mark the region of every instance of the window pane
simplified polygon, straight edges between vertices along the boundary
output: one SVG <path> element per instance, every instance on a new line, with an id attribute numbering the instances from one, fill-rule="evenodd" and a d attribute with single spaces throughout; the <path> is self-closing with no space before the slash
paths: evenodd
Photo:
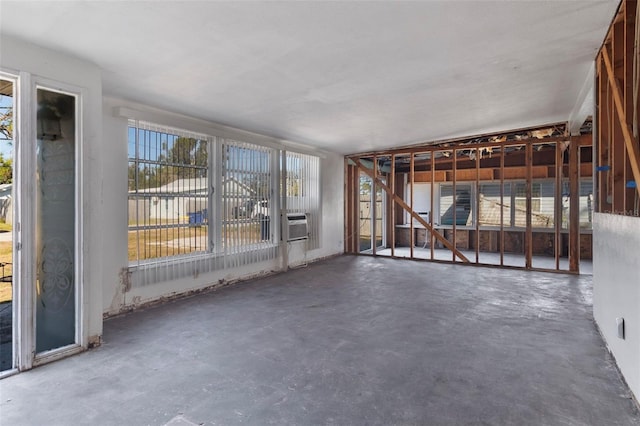
<path id="1" fill-rule="evenodd" d="M 440 225 L 453 225 L 455 215 L 456 225 L 461 226 L 472 225 L 471 204 L 471 185 L 465 184 L 456 184 L 455 211 L 454 216 L 454 208 L 453 185 L 440 185 Z"/>
<path id="2" fill-rule="evenodd" d="M 177 130 L 162 129 L 149 124 L 132 122 L 129 128 L 128 135 L 129 169 L 128 174 L 129 196 L 129 261 L 138 261 L 206 251 L 208 242 L 208 140 L 204 137 Z"/>
<path id="3" fill-rule="evenodd" d="M 222 246 L 227 253 L 235 253 L 273 243 L 272 210 L 271 158 L 274 153 L 272 149 L 236 141 L 227 141 L 223 146 L 222 218 L 223 222 Z"/>
<path id="4" fill-rule="evenodd" d="M 588 179 L 580 180 L 580 189 L 579 216 L 580 228 L 592 229 L 593 209 L 593 184 L 592 180 Z"/>

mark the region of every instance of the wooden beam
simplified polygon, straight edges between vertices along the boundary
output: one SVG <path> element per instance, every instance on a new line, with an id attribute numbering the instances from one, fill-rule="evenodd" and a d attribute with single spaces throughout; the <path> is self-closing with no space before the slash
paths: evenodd
<path id="1" fill-rule="evenodd" d="M 525 266 L 528 270 L 532 268 L 532 248 L 533 244 L 532 239 L 532 180 L 533 148 L 532 144 L 527 144 L 525 148 L 526 155 L 525 156 L 525 163 L 526 173 L 525 178 L 526 208 L 526 221 L 524 245 L 525 245 Z"/>
<path id="2" fill-rule="evenodd" d="M 413 211 L 414 201 L 414 189 L 415 185 L 414 174 L 414 154 L 410 154 L 410 210 Z M 414 242 L 415 234 L 413 221 L 411 218 L 410 223 L 410 258 L 414 258 L 414 252 L 415 240 Z"/>
<path id="3" fill-rule="evenodd" d="M 453 158 L 453 209 L 452 236 L 453 244 L 457 249 L 457 201 L 457 181 L 456 177 L 457 173 L 457 152 L 454 148 L 451 154 Z M 455 261 L 455 253 L 452 253 L 452 261 Z"/>
<path id="4" fill-rule="evenodd" d="M 500 211 L 500 266 L 504 266 L 504 202 L 504 147 L 499 147 L 501 153 L 500 158 L 500 204 L 501 202 Z"/>
<path id="5" fill-rule="evenodd" d="M 555 167 L 555 180 L 554 203 L 554 243 L 555 269 L 560 270 L 560 259 L 562 246 L 561 241 L 562 208 L 562 179 L 563 161 L 562 150 L 560 144 L 556 144 Z"/>
<path id="6" fill-rule="evenodd" d="M 462 261 L 469 263 L 469 260 L 460 252 L 450 242 L 434 229 L 421 217 L 407 205 L 402 198 L 393 193 L 393 191 L 379 179 L 373 175 L 373 173 L 363 165 L 359 159 L 356 158 L 351 160 L 357 165 L 359 169 L 363 171 L 371 178 L 377 180 L 377 183 L 388 195 L 406 211 L 410 214 L 412 218 L 416 220 L 428 230 L 426 231 L 433 233 L 434 237 L 440 241 L 447 248 L 454 252 Z"/>
<path id="7" fill-rule="evenodd" d="M 479 230 L 480 208 L 479 186 L 480 174 L 480 152 L 477 147 L 475 153 L 476 167 L 475 190 L 476 197 L 474 210 L 475 212 L 475 262 L 479 264 L 479 249 L 480 241 Z"/>
<path id="8" fill-rule="evenodd" d="M 394 154 L 399 155 L 403 154 L 407 155 L 412 153 L 416 154 L 425 153 L 436 151 L 444 151 L 453 149 L 454 147 L 458 149 L 466 149 L 483 148 L 501 146 L 517 146 L 529 143 L 546 143 L 565 142 L 569 140 L 569 136 L 560 136 L 546 137 L 541 139 L 533 137 L 525 138 L 518 140 L 511 140 L 500 143 L 496 142 L 471 143 L 469 142 L 465 143 L 466 139 L 458 142 L 450 142 L 451 146 L 421 146 L 400 148 L 385 150 L 350 154 L 346 156 L 351 159 L 355 158 L 370 157 L 374 155 L 389 155 Z M 550 125 L 544 128 L 553 127 Z"/>
<path id="9" fill-rule="evenodd" d="M 395 255 L 395 232 L 396 224 L 395 211 L 395 207 L 394 203 L 391 203 L 391 208 L 388 210 L 390 214 L 391 218 L 390 222 L 391 224 L 390 228 L 391 240 L 391 256 L 394 257 Z M 395 155 L 392 154 L 391 159 L 391 168 L 389 185 L 391 189 L 392 193 L 392 198 L 395 194 L 396 185 L 395 164 Z"/>
<path id="10" fill-rule="evenodd" d="M 371 230 L 371 235 L 372 253 L 375 257 L 376 253 L 377 240 L 376 236 L 377 226 L 377 195 L 376 182 L 378 175 L 377 159 L 374 154 L 373 161 L 373 175 L 377 178 L 372 181 L 371 196 L 371 200 L 372 200 L 370 212 L 371 216 L 371 220 L 370 224 Z"/>
<path id="11" fill-rule="evenodd" d="M 569 268 L 570 272 L 579 272 L 579 186 L 579 146 L 575 143 L 570 143 L 569 150 L 569 181 L 570 187 L 569 226 Z"/>
<path id="12" fill-rule="evenodd" d="M 624 111 L 624 107 L 620 87 L 617 80 L 614 75 L 610 58 L 607 47 L 603 45 L 602 52 L 602 56 L 606 68 L 608 79 L 612 89 L 613 98 L 619 122 L 622 132 L 631 168 L 633 173 L 633 177 L 636 183 L 636 190 L 640 196 L 640 151 L 632 134 L 632 130 L 627 121 Z"/>
<path id="13" fill-rule="evenodd" d="M 431 175 L 430 196 L 430 212 L 429 216 L 431 229 L 433 229 L 434 221 L 434 188 L 435 166 L 435 157 L 433 151 L 431 154 L 431 169 L 432 177 Z M 433 260 L 434 258 L 434 237 L 433 233 L 429 233 L 430 243 L 430 259 Z"/>

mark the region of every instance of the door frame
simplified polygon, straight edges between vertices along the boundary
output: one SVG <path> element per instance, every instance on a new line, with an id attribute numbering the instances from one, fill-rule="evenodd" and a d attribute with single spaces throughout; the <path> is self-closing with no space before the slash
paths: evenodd
<path id="1" fill-rule="evenodd" d="M 14 131 L 13 212 L 14 222 L 13 239 L 14 243 L 13 254 L 13 369 L 0 373 L 0 378 L 83 351 L 88 345 L 86 298 L 84 289 L 83 234 L 83 192 L 84 184 L 83 161 L 83 120 L 87 99 L 87 89 L 23 72 L 1 68 L 0 76 L 14 82 Z M 74 233 L 74 280 L 75 336 L 72 344 L 36 354 L 36 241 L 36 192 L 36 145 L 37 89 L 42 89 L 75 97 L 76 107 L 74 167 L 74 212 L 75 216 Z"/>
<path id="2" fill-rule="evenodd" d="M 32 78 L 31 108 L 33 121 L 37 116 L 37 90 L 40 89 L 75 97 L 75 105 L 74 178 L 74 281 L 75 333 L 74 343 L 36 354 L 36 297 L 35 288 L 36 266 L 36 219 L 35 214 L 37 205 L 35 193 L 30 194 L 31 212 L 29 226 L 24 226 L 22 230 L 29 231 L 28 240 L 31 245 L 33 260 L 30 265 L 32 281 L 23 281 L 31 284 L 24 286 L 31 288 L 33 292 L 30 301 L 32 323 L 31 332 L 31 339 L 32 367 L 57 360 L 82 351 L 85 345 L 85 317 L 83 307 L 84 303 L 83 280 L 83 165 L 82 157 L 83 123 L 83 102 L 86 98 L 86 93 L 79 87 L 40 77 Z M 31 175 L 31 187 L 36 188 L 36 177 L 37 161 L 35 144 L 28 144 L 28 154 L 32 162 Z M 36 141 L 36 134 L 29 140 Z M 34 125 L 32 131 L 37 127 Z"/>

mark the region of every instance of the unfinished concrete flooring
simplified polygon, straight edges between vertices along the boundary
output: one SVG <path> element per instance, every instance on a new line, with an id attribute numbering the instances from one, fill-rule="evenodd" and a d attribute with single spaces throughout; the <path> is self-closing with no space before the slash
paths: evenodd
<path id="1" fill-rule="evenodd" d="M 521 425 L 640 425 L 640 416 L 593 323 L 591 308 L 591 277 L 505 270 L 368 257 L 343 256 L 293 271 L 253 281 L 106 321 L 103 347 L 0 381 L 1 425 L 150 425 L 231 424 L 362 425 L 381 424 L 460 425 L 464 424 Z"/>

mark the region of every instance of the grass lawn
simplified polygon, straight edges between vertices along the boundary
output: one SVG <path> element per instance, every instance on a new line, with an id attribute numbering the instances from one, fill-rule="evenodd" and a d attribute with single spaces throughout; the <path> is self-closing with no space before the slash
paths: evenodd
<path id="1" fill-rule="evenodd" d="M 188 226 L 176 228 L 133 231 L 128 231 L 128 257 L 130 261 L 150 259 L 190 253 L 197 251 L 206 251 L 208 243 L 208 226 Z M 230 247 L 254 243 L 261 241 L 261 228 L 259 223 L 251 222 L 223 228 L 223 245 Z"/>

